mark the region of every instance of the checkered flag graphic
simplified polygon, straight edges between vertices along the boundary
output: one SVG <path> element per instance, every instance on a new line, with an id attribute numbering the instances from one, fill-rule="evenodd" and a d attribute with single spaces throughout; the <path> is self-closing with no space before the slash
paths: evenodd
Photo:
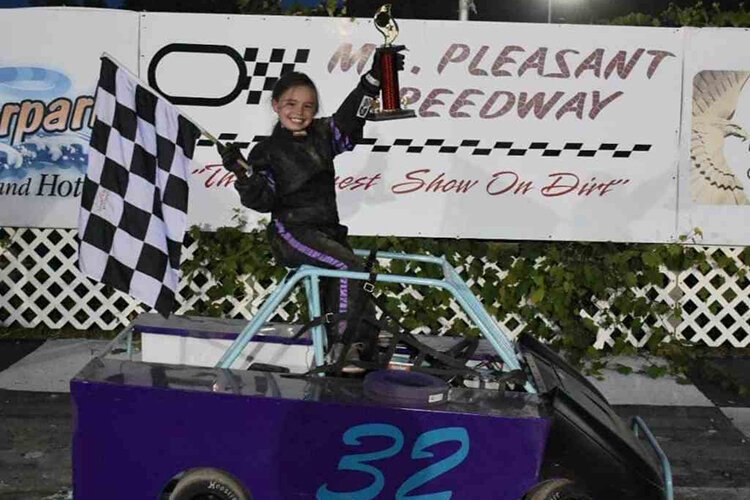
<path id="1" fill-rule="evenodd" d="M 246 47 L 243 59 L 248 63 L 250 70 L 247 83 L 248 94 L 247 104 L 259 105 L 264 91 L 270 93 L 278 79 L 287 72 L 295 71 L 297 65 L 307 63 L 310 51 L 309 49 L 298 49 L 294 50 L 275 47 L 271 49 L 270 54 L 263 53 L 256 47 Z"/>
<path id="2" fill-rule="evenodd" d="M 187 220 L 188 192 L 188 177 L 195 144 L 201 132 L 199 128 L 180 114 L 179 110 L 144 86 L 130 73 L 105 55 L 102 60 L 95 105 L 96 118 L 90 142 L 87 173 L 84 181 L 78 225 L 79 237 L 79 270 L 92 278 L 125 292 L 149 305 L 165 316 L 174 310 L 181 249 Z"/>

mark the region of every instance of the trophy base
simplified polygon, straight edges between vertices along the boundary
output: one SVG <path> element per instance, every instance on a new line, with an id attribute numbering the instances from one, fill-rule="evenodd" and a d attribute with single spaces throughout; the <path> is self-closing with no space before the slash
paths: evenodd
<path id="1" fill-rule="evenodd" d="M 366 116 L 365 119 L 369 121 L 380 121 L 411 118 L 416 117 L 415 111 L 410 109 L 398 109 L 394 110 L 385 110 L 374 112 L 370 111 Z"/>

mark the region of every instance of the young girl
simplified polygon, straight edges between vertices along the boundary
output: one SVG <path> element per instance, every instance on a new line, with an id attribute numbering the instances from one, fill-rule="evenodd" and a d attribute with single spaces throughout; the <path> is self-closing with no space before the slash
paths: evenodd
<path id="1" fill-rule="evenodd" d="M 235 185 L 243 205 L 257 211 L 272 214 L 267 233 L 272 252 L 279 263 L 289 267 L 296 267 L 305 264 L 342 270 L 361 271 L 365 268 L 347 242 L 348 227 L 340 224 L 336 200 L 333 158 L 343 152 L 352 150 L 356 141 L 361 138 L 366 116 L 373 98 L 378 94 L 380 85 L 380 65 L 376 54 L 372 69 L 361 78 L 359 83 L 331 117 L 315 118 L 318 108 L 318 96 L 315 84 L 304 74 L 290 71 L 279 78 L 272 91 L 272 106 L 279 119 L 270 137 L 258 143 L 246 159 L 252 170 L 248 171 L 238 164 L 241 153 L 234 143 L 220 149 L 223 165 L 238 176 Z M 362 280 L 329 279 L 322 282 L 324 308 L 326 312 L 348 314 L 362 293 Z M 348 353 L 349 359 L 373 359 L 377 348 L 377 330 L 364 320 L 354 338 L 356 350 Z M 346 327 L 345 321 L 328 333 L 342 335 Z M 368 301 L 363 315 L 374 318 L 374 308 Z M 403 56 L 399 54 L 396 67 L 403 68 Z"/>

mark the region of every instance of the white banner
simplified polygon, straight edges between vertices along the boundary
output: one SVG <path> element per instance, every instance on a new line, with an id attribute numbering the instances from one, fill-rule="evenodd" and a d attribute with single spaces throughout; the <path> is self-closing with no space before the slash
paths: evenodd
<path id="1" fill-rule="evenodd" d="M 356 234 L 513 239 L 668 241 L 676 239 L 677 183 L 684 30 L 670 29 L 401 20 L 398 43 L 408 46 L 406 68 L 400 75 L 402 94 L 418 117 L 413 119 L 367 123 L 364 142 L 336 159 L 341 219 Z M 86 117 L 73 121 L 75 104 L 67 117 L 61 100 L 93 92 L 101 52 L 106 50 L 168 96 L 203 127 L 228 140 L 248 143 L 248 149 L 271 130 L 276 119 L 270 108 L 270 87 L 284 68 L 305 72 L 318 84 L 322 115 L 330 115 L 369 67 L 372 51 L 383 39 L 368 20 L 183 14 L 149 14 L 83 9 L 21 9 L 7 12 L 0 21 L 0 39 L 13 48 L 0 58 L 0 224 L 11 226 L 74 227 L 78 208 L 76 180 L 81 178 L 81 148 L 67 144 L 56 150 L 51 140 L 73 131 L 87 141 Z M 215 227 L 230 224 L 239 200 L 213 146 L 198 146 L 191 193 L 190 222 Z M 75 36 L 61 39 L 44 25 L 62 25 Z M 46 76 L 25 75 L 17 68 L 46 68 Z M 37 115 L 25 101 L 44 102 L 42 115 Z M 76 169 L 63 166 L 79 160 Z M 70 84 L 59 85 L 62 75 Z"/>
<path id="2" fill-rule="evenodd" d="M 689 29 L 686 33 L 688 51 L 685 58 L 683 117 L 678 228 L 679 234 L 690 235 L 698 229 L 703 235 L 703 241 L 732 245 L 750 245 L 750 166 L 750 90 L 746 84 L 750 75 L 750 56 L 734 48 L 746 46 L 750 41 L 750 34 L 744 29 Z"/>
<path id="3" fill-rule="evenodd" d="M 102 51 L 106 51 L 130 67 L 136 67 L 138 58 L 138 14 L 99 9 L 4 9 L 0 21 L 0 46 L 5 47 L 0 56 L 0 225 L 17 227 L 52 227 L 71 228 L 76 226 L 80 195 L 87 161 L 91 113 Z"/>
<path id="4" fill-rule="evenodd" d="M 678 30 L 603 27 L 410 21 L 404 19 L 397 42 L 408 46 L 407 66 L 400 76 L 403 96 L 417 113 L 416 119 L 370 123 L 365 128 L 365 143 L 337 159 L 340 215 L 354 233 L 483 238 L 646 241 L 666 241 L 674 236 L 675 183 L 680 101 L 681 36 Z M 160 14 L 146 16 L 143 25 L 141 73 L 168 95 L 182 100 L 186 110 L 204 126 L 235 140 L 251 143 L 272 129 L 275 119 L 270 110 L 270 87 L 285 65 L 306 73 L 318 84 L 323 114 L 331 114 L 370 65 L 369 54 L 382 39 L 369 20 L 239 17 Z M 195 158 L 204 165 L 194 176 L 192 221 L 208 225 L 226 224 L 239 198 L 224 182 L 213 148 L 199 148 Z"/>

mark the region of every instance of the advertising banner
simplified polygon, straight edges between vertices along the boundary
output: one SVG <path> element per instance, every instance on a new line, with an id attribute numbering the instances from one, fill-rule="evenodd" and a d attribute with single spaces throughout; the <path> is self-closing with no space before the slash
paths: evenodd
<path id="1" fill-rule="evenodd" d="M 750 73 L 750 58 L 741 50 L 731 50 L 750 42 L 750 33 L 744 29 L 686 29 L 686 47 L 683 99 L 683 117 L 678 220 L 678 234 L 691 236 L 698 232 L 703 234 L 702 241 L 730 245 L 746 245 L 750 243 L 750 177 L 750 91 L 747 84 Z"/>
<path id="2" fill-rule="evenodd" d="M 744 89 L 750 71 L 740 51 L 725 50 L 746 40 L 744 29 L 675 29 L 399 20 L 400 34 L 395 43 L 407 45 L 406 68 L 400 75 L 402 98 L 416 118 L 367 123 L 361 144 L 336 159 L 340 216 L 354 234 L 479 238 L 649 242 L 672 241 L 699 228 L 706 244 L 748 244 L 750 232 L 742 223 L 748 197 L 746 114 L 750 113 L 750 96 Z M 0 225 L 19 227 L 75 227 L 89 138 L 93 95 L 101 53 L 106 51 L 179 106 L 200 125 L 226 141 L 243 142 L 245 153 L 271 132 L 276 120 L 271 108 L 271 88 L 283 71 L 304 71 L 317 83 L 321 116 L 331 115 L 370 66 L 375 48 L 384 41 L 369 19 L 138 13 L 99 9 L 7 9 L 0 20 L 0 39 L 8 49 L 0 57 Z M 213 146 L 203 139 L 196 151 L 191 193 L 190 222 L 212 228 L 230 224 L 238 208 L 254 223 L 263 217 L 243 209 Z"/>
<path id="3" fill-rule="evenodd" d="M 398 44 L 406 44 L 406 69 L 400 74 L 402 98 L 418 117 L 412 119 L 367 123 L 362 144 L 336 159 L 340 215 L 354 234 L 511 239 L 666 241 L 674 237 L 681 96 L 682 32 L 670 29 L 401 20 Z M 147 14 L 142 21 L 140 73 L 203 126 L 223 139 L 246 143 L 246 152 L 272 129 L 271 88 L 282 71 L 295 70 L 308 74 L 318 86 L 322 116 L 330 115 L 369 68 L 374 50 L 383 40 L 370 20 L 243 16 Z M 214 148 L 205 142 L 197 150 L 191 198 L 191 222 L 213 227 L 228 224 L 240 202 Z"/>
<path id="4" fill-rule="evenodd" d="M 138 56 L 138 14 L 96 9 L 66 9 L 4 9 L 0 21 L 0 44 L 5 48 L 0 55 L 0 225 L 19 227 L 75 227 L 87 158 L 94 93 L 99 70 L 99 58 L 103 51 L 108 52 L 126 64 L 136 67 Z"/>

